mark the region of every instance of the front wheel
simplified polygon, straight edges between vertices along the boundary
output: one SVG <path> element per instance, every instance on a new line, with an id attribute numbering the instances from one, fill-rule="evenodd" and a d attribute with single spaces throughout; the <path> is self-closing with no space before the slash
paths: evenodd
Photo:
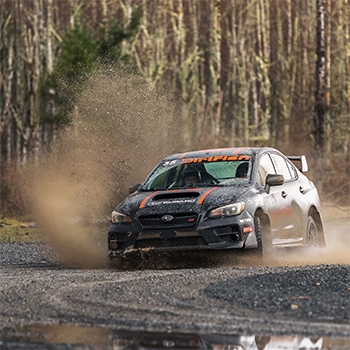
<path id="1" fill-rule="evenodd" d="M 256 214 L 254 218 L 254 224 L 256 239 L 258 247 L 259 254 L 263 256 L 267 256 L 271 254 L 273 246 L 272 243 L 271 231 L 269 222 L 266 216 L 261 214 Z"/>

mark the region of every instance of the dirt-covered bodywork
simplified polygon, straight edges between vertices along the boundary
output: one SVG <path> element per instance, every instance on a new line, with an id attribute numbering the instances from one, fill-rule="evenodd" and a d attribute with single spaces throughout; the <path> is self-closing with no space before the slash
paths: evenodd
<path id="1" fill-rule="evenodd" d="M 325 241 L 318 193 L 313 183 L 302 173 L 308 171 L 305 156 L 285 156 L 273 148 L 228 148 L 224 149 L 202 150 L 168 156 L 160 162 L 140 185 L 135 186 L 134 191 L 113 211 L 108 236 L 108 256 L 111 258 L 139 250 L 195 250 L 212 249 L 257 248 L 262 253 L 267 253 L 276 247 L 297 246 L 325 246 Z M 294 163 L 300 164 L 300 170 Z"/>

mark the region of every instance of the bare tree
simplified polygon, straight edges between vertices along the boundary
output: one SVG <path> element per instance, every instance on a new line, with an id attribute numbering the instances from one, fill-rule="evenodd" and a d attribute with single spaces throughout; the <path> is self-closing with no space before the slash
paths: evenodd
<path id="1" fill-rule="evenodd" d="M 314 122 L 315 128 L 315 138 L 316 146 L 320 153 L 324 151 L 325 133 L 325 116 L 326 112 L 325 89 L 325 71 L 326 67 L 325 56 L 325 17 L 324 0 L 316 0 L 317 8 L 317 47 L 316 54 L 317 52 L 316 73 L 316 84 L 315 99 L 316 101 L 315 108 L 316 106 Z"/>
<path id="2" fill-rule="evenodd" d="M 214 14 L 214 19 L 213 38 L 215 45 L 216 52 L 215 53 L 216 68 L 214 73 L 216 86 L 215 118 L 214 144 L 217 148 L 219 145 L 219 140 L 221 132 L 220 123 L 221 125 L 222 103 L 221 78 L 222 74 L 221 63 L 221 44 L 222 40 L 221 25 L 221 0 L 216 0 L 213 10 Z"/>

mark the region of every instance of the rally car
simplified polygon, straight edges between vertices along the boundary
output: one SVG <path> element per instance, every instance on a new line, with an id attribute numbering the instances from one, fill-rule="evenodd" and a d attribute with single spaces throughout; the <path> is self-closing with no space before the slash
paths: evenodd
<path id="1" fill-rule="evenodd" d="M 162 160 L 151 172 L 142 183 L 131 187 L 130 195 L 112 211 L 108 237 L 108 255 L 111 259 L 133 252 L 148 250 L 172 251 L 256 248 L 260 254 L 267 255 L 279 247 L 297 247 L 301 246 L 320 247 L 325 246 L 325 238 L 318 192 L 314 184 L 303 174 L 308 170 L 305 156 L 286 156 L 274 148 L 222 148 L 209 150 L 201 150 L 171 155 Z"/>

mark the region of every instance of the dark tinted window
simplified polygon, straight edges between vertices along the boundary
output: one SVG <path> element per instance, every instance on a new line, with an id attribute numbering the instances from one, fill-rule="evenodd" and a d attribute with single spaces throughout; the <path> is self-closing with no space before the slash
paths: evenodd
<path id="1" fill-rule="evenodd" d="M 297 176 L 297 171 L 295 165 L 292 163 L 288 161 L 286 162 L 291 174 L 291 175 L 293 179 L 297 178 L 298 174 Z"/>
<path id="2" fill-rule="evenodd" d="M 258 171 L 258 175 L 259 175 L 258 181 L 261 186 L 265 186 L 266 182 L 266 178 L 268 174 L 276 174 L 275 170 L 270 157 L 268 154 L 264 154 L 260 159 Z"/>
<path id="3" fill-rule="evenodd" d="M 276 173 L 279 174 L 283 175 L 285 180 L 291 180 L 292 178 L 289 168 L 285 159 L 281 156 L 277 154 L 273 153 L 270 153 L 271 157 L 276 170 Z"/>

